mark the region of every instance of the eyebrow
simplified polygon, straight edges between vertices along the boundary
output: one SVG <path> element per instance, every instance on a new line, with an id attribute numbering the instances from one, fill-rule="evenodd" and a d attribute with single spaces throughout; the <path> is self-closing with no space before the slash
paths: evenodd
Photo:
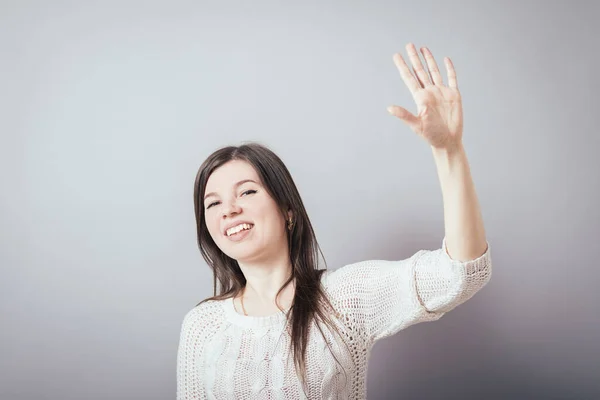
<path id="1" fill-rule="evenodd" d="M 243 184 L 248 182 L 252 182 L 258 184 L 257 182 L 251 179 L 244 179 L 246 180 L 242 180 L 236 183 L 234 186 L 236 188 Z M 204 200 L 211 196 L 215 196 L 218 195 L 214 192 L 210 192 L 204 196 Z"/>

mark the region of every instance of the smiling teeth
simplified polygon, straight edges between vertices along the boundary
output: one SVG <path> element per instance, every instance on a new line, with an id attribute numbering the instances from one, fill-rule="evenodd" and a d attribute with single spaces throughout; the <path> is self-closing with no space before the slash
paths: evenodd
<path id="1" fill-rule="evenodd" d="M 254 225 L 246 224 L 241 224 L 237 226 L 229 229 L 226 232 L 227 236 L 230 236 L 239 232 L 242 230 L 248 230 L 252 228 L 253 226 Z"/>

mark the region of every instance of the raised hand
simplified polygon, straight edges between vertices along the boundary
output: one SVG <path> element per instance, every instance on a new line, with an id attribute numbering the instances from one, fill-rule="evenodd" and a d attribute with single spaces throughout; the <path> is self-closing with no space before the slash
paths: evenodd
<path id="1" fill-rule="evenodd" d="M 401 54 L 394 54 L 393 59 L 400 72 L 401 77 L 410 91 L 416 103 L 418 112 L 416 116 L 402 107 L 394 105 L 387 108 L 389 112 L 403 121 L 415 132 L 422 137 L 433 147 L 451 149 L 461 145 L 463 126 L 462 100 L 457 85 L 456 73 L 451 61 L 447 56 L 444 60 L 448 75 L 448 85 L 445 86 L 434 57 L 428 48 L 422 47 L 421 51 L 426 61 L 429 73 L 424 69 L 414 44 L 410 43 L 405 46 L 412 64 L 414 75 L 409 69 Z"/>

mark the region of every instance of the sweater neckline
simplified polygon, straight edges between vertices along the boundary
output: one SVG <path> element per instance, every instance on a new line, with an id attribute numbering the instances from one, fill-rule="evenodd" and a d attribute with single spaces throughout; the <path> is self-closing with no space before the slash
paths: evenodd
<path id="1" fill-rule="evenodd" d="M 241 326 L 250 328 L 255 327 L 264 327 L 276 325 L 281 325 L 286 322 L 288 313 L 290 309 L 288 309 L 266 316 L 248 316 L 241 314 L 235 309 L 233 297 L 223 300 L 223 304 L 227 318 L 231 322 Z"/>

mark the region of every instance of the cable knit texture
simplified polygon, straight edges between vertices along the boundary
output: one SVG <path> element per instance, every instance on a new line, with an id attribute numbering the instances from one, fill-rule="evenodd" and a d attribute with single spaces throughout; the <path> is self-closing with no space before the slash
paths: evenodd
<path id="1" fill-rule="evenodd" d="M 407 327 L 420 322 L 437 320 L 447 312 L 470 298 L 489 281 L 491 274 L 490 245 L 483 255 L 474 260 L 463 262 L 452 260 L 447 252 L 444 238 L 441 248 L 435 251 L 421 250 L 408 259 L 397 261 L 373 260 L 351 264 L 323 274 L 322 281 L 329 298 L 340 316 L 335 320 L 341 336 L 324 329 L 325 339 L 313 323 L 307 351 L 307 378 L 305 388 L 300 384 L 289 348 L 290 339 L 286 329 L 286 318 L 284 313 L 263 317 L 243 316 L 235 310 L 232 299 L 205 302 L 189 311 L 183 320 L 177 362 L 177 399 L 366 399 L 367 363 L 371 348 L 377 340 L 394 334 Z"/>

